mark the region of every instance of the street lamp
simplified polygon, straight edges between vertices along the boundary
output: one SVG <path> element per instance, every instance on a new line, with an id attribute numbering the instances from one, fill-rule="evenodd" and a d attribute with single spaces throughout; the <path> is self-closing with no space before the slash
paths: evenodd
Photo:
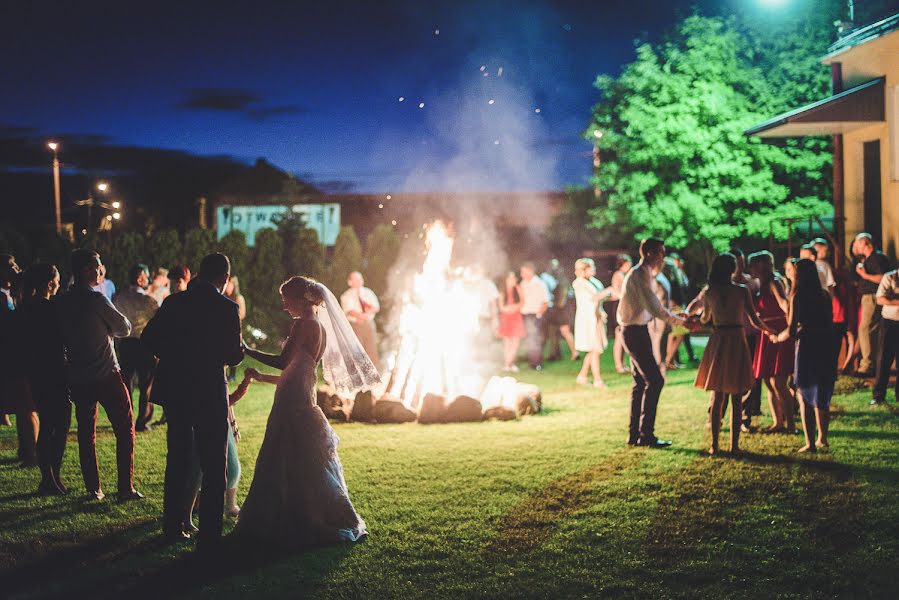
<path id="1" fill-rule="evenodd" d="M 56 232 L 58 236 L 62 234 L 60 193 L 60 184 L 59 167 L 58 152 L 59 144 L 54 141 L 48 141 L 47 146 L 53 153 L 53 161 L 52 165 L 54 185 L 55 218 L 56 228 Z"/>

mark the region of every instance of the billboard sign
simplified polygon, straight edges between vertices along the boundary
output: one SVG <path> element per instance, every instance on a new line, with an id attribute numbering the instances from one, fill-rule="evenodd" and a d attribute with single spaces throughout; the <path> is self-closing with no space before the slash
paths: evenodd
<path id="1" fill-rule="evenodd" d="M 246 235 L 248 246 L 254 246 L 256 233 L 263 228 L 277 228 L 277 222 L 280 217 L 289 211 L 302 215 L 307 226 L 317 232 L 320 242 L 327 246 L 333 246 L 340 229 L 340 206 L 337 202 L 326 204 L 298 204 L 291 207 L 283 205 L 221 205 L 216 208 L 216 232 L 219 240 L 233 230 L 240 230 Z"/>

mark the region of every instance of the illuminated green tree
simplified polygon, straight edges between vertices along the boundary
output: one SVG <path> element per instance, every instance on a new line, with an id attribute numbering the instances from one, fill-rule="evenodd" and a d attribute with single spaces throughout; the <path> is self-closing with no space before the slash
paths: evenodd
<path id="1" fill-rule="evenodd" d="M 282 238 L 284 246 L 283 264 L 286 276 L 303 275 L 318 279 L 324 275 L 325 267 L 325 257 L 324 248 L 320 242 L 316 231 L 306 226 L 303 215 L 291 211 L 286 213 L 277 220 L 278 231 Z"/>
<path id="2" fill-rule="evenodd" d="M 826 69 L 810 62 L 812 43 L 771 42 L 764 49 L 758 41 L 760 34 L 731 20 L 693 16 L 682 21 L 668 41 L 656 47 L 645 43 L 637 48 L 637 60 L 626 66 L 618 78 L 599 76 L 595 84 L 603 98 L 595 107 L 586 137 L 601 147 L 602 165 L 596 182 L 603 191 L 604 204 L 589 211 L 597 228 L 631 226 L 636 237 L 659 234 L 675 247 L 686 248 L 694 258 L 708 260 L 713 252 L 726 249 L 733 239 L 766 237 L 773 223 L 775 236 L 786 236 L 783 218 L 830 214 L 831 159 L 827 142 L 819 139 L 766 142 L 744 136 L 744 130 L 791 106 L 827 95 Z M 791 56 L 801 56 L 802 74 L 784 67 L 775 72 L 772 67 Z"/>
<path id="3" fill-rule="evenodd" d="M 282 309 L 279 293 L 279 286 L 283 283 L 285 276 L 282 262 L 284 245 L 280 236 L 273 228 L 263 228 L 256 233 L 252 263 L 248 273 L 241 276 L 242 292 L 248 299 L 248 308 L 247 323 L 253 327 L 259 328 L 269 336 L 271 342 L 275 343 L 287 333 L 288 318 Z"/>

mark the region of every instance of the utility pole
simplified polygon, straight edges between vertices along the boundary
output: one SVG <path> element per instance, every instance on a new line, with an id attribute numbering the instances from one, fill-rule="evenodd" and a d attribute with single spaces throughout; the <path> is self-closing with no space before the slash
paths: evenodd
<path id="1" fill-rule="evenodd" d="M 207 203 L 207 199 L 201 196 L 198 200 L 198 210 L 199 212 L 198 217 L 199 227 L 202 229 L 207 229 L 206 208 Z"/>

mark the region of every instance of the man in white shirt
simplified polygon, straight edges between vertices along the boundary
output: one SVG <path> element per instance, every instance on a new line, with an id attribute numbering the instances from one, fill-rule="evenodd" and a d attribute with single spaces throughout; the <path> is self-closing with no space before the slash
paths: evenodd
<path id="1" fill-rule="evenodd" d="M 542 370 L 542 360 L 544 341 L 544 330 L 542 320 L 548 309 L 551 299 L 549 290 L 545 282 L 536 275 L 534 264 L 526 261 L 520 268 L 520 273 L 522 280 L 520 287 L 522 295 L 522 305 L 520 311 L 523 317 L 526 334 L 526 341 L 529 363 L 534 370 Z"/>
<path id="2" fill-rule="evenodd" d="M 822 287 L 832 296 L 836 285 L 833 269 L 828 261 L 829 247 L 828 243 L 822 238 L 815 238 L 811 243 L 815 251 L 816 256 L 815 261 Z"/>
<path id="3" fill-rule="evenodd" d="M 348 288 L 340 297 L 341 305 L 351 325 L 359 340 L 369 357 L 375 365 L 379 367 L 379 357 L 377 339 L 377 333 L 374 319 L 380 308 L 379 300 L 372 290 L 364 286 L 364 278 L 360 272 L 356 271 L 350 273 L 347 280 Z"/>
<path id="4" fill-rule="evenodd" d="M 876 302 L 882 309 L 881 316 L 883 325 L 882 338 L 880 346 L 880 357 L 877 363 L 876 381 L 873 390 L 872 404 L 880 404 L 884 402 L 891 368 L 893 361 L 899 357 L 899 270 L 892 270 L 883 275 L 876 293 Z M 896 389 L 896 397 L 899 402 L 899 380 L 897 380 Z"/>
<path id="5" fill-rule="evenodd" d="M 673 325 L 687 325 L 687 320 L 674 314 L 662 305 L 657 294 L 658 283 L 656 277 L 663 265 L 666 252 L 664 242 L 653 237 L 642 240 L 640 247 L 641 260 L 625 277 L 617 313 L 618 322 L 622 325 L 624 345 L 631 359 L 633 380 L 628 444 L 660 448 L 670 446 L 672 442 L 657 439 L 654 432 L 657 405 L 664 383 L 664 378 L 655 357 L 648 325 L 655 317 Z"/>

